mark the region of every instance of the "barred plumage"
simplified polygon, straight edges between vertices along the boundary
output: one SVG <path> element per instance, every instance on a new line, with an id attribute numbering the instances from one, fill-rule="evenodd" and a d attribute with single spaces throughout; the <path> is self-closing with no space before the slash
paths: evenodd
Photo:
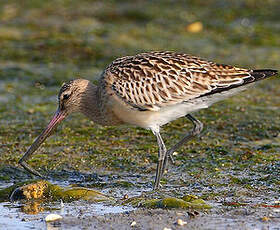
<path id="1" fill-rule="evenodd" d="M 171 52 L 151 52 L 120 58 L 116 60 L 106 68 L 101 79 L 106 83 L 107 88 L 111 88 L 121 99 L 131 106 L 144 110 L 158 111 L 162 107 L 176 104 L 191 100 L 201 96 L 228 89 L 233 86 L 239 86 L 249 81 L 254 81 L 253 71 L 247 69 L 213 63 L 190 55 Z"/>

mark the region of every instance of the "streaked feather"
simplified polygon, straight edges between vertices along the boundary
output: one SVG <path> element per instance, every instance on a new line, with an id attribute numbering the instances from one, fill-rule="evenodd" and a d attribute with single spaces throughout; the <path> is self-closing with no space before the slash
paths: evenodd
<path id="1" fill-rule="evenodd" d="M 138 55 L 119 58 L 112 62 L 105 70 L 101 79 L 105 84 L 109 88 L 122 100 L 133 107 L 142 110 L 158 111 L 162 107 L 189 101 L 204 95 L 208 95 L 245 84 L 256 80 L 255 75 L 256 71 L 226 65 L 218 64 L 190 55 L 165 51 L 167 52 L 154 52 L 138 54 Z"/>

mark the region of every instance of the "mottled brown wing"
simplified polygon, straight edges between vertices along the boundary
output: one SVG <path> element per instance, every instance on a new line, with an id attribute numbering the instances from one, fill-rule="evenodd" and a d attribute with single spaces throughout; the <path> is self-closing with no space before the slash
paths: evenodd
<path id="1" fill-rule="evenodd" d="M 171 52 L 152 52 L 150 53 L 144 53 L 133 56 L 130 56 L 117 59 L 104 71 L 102 80 L 105 81 L 105 84 L 112 89 L 114 93 L 124 101 L 132 106 L 141 110 L 152 110 L 156 111 L 165 106 L 184 102 L 201 96 L 213 92 L 218 89 L 225 88 L 235 85 L 242 85 L 245 79 L 251 78 L 250 70 L 243 69 L 225 65 L 221 65 L 206 61 L 197 57 Z"/>

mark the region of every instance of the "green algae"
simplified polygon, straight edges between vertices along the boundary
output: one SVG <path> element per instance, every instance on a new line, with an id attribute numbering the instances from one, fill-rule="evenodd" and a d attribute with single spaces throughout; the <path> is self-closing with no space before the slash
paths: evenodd
<path id="1" fill-rule="evenodd" d="M 196 199 L 189 202 L 182 199 L 170 197 L 169 198 L 165 198 L 160 202 L 162 203 L 162 207 L 167 208 L 178 208 L 187 209 L 191 208 L 196 209 L 207 209 L 211 208 L 211 206 L 205 203 L 205 201 L 201 199 Z"/>
<path id="2" fill-rule="evenodd" d="M 114 202 L 114 199 L 109 197 L 102 193 L 91 189 L 75 187 L 73 188 L 61 188 L 60 186 L 56 185 L 52 185 L 50 184 L 47 192 L 49 197 L 53 200 L 62 200 L 66 202 L 68 202 L 76 200 L 83 200 L 91 202 L 104 202 L 102 203 L 110 202 Z"/>
<path id="3" fill-rule="evenodd" d="M 204 200 L 192 195 L 186 195 L 181 198 L 168 197 L 157 199 L 153 199 L 141 197 L 132 197 L 123 201 L 121 200 L 117 201 L 113 198 L 92 189 L 77 187 L 67 188 L 52 184 L 50 182 L 42 180 L 31 180 L 13 185 L 7 188 L 0 190 L 0 202 L 11 200 L 13 201 L 18 200 L 25 201 L 25 213 L 37 213 L 43 210 L 40 204 L 47 202 L 61 201 L 66 202 L 70 202 L 78 200 L 82 200 L 90 202 L 100 202 L 109 204 L 130 205 L 135 207 L 152 208 L 161 208 L 170 209 L 174 208 L 181 209 L 207 209 L 212 208 Z"/>
<path id="4" fill-rule="evenodd" d="M 44 200 L 50 202 L 61 200 L 65 202 L 69 202 L 77 200 L 83 200 L 91 202 L 102 202 L 104 203 L 109 202 L 113 203 L 114 199 L 92 189 L 83 188 L 79 187 L 65 188 L 58 185 L 51 184 L 50 182 L 42 180 L 30 180 L 32 181 L 21 182 L 4 189 L 0 189 L 0 202 L 6 201 L 10 199 L 11 200 Z"/>
<path id="5" fill-rule="evenodd" d="M 169 197 L 153 199 L 141 197 L 133 197 L 126 200 L 122 202 L 122 204 L 129 205 L 131 205 L 135 207 L 154 208 L 158 208 L 173 209 L 171 208 L 180 209 L 210 209 L 211 207 L 210 205 L 206 203 L 203 199 L 200 199 L 195 196 L 188 195 L 186 196 L 181 197 L 183 198 Z"/>

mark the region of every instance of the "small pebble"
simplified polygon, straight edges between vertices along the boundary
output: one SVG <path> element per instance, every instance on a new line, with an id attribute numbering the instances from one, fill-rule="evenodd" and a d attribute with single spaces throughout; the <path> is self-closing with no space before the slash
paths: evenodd
<path id="1" fill-rule="evenodd" d="M 183 219 L 179 219 L 178 218 L 177 223 L 179 226 L 183 226 L 187 224 L 188 223 L 182 220 Z"/>
<path id="2" fill-rule="evenodd" d="M 270 218 L 265 216 L 262 218 L 262 221 L 266 222 L 270 220 Z"/>
<path id="3" fill-rule="evenodd" d="M 188 32 L 195 33 L 201 32 L 203 29 L 203 25 L 202 23 L 198 21 L 199 22 L 196 22 L 192 23 L 187 26 L 186 25 L 186 29 Z"/>
<path id="4" fill-rule="evenodd" d="M 133 221 L 130 226 L 132 227 L 136 225 L 136 221 Z"/>
<path id="5" fill-rule="evenodd" d="M 48 214 L 50 215 L 46 216 L 45 220 L 46 222 L 55 221 L 62 219 L 62 216 L 61 216 L 57 214 Z"/>

